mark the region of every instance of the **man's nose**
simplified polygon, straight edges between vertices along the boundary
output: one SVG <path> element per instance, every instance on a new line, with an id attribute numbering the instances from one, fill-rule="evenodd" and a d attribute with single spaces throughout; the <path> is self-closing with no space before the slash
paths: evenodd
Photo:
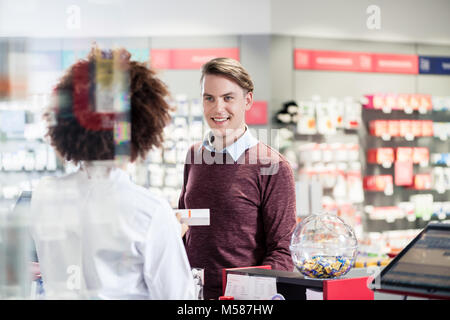
<path id="1" fill-rule="evenodd" d="M 223 99 L 217 99 L 215 103 L 215 105 L 214 107 L 217 111 L 221 111 L 225 110 L 225 105 L 226 107 L 225 101 L 224 103 Z"/>

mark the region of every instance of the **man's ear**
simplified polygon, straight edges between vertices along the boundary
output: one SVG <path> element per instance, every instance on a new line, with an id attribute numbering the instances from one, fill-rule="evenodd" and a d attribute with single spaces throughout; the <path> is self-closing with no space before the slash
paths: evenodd
<path id="1" fill-rule="evenodd" d="M 248 92 L 245 97 L 245 109 L 246 111 L 250 110 L 251 107 L 253 103 L 253 92 Z"/>

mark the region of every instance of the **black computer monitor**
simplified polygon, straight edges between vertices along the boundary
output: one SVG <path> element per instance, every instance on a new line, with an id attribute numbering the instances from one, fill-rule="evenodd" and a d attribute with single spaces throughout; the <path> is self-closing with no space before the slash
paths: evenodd
<path id="1" fill-rule="evenodd" d="M 415 238 L 382 270 L 379 276 L 375 277 L 371 284 L 373 289 L 383 292 L 399 294 L 406 296 L 413 296 L 442 299 L 450 299 L 450 224 L 444 223 L 429 223 L 416 238 Z"/>

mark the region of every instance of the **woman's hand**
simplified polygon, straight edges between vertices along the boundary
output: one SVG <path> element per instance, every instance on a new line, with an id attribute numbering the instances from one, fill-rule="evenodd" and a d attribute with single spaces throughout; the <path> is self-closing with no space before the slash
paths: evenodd
<path id="1" fill-rule="evenodd" d="M 39 263 L 35 262 L 31 262 L 30 267 L 30 269 L 33 281 L 37 280 L 37 279 L 41 278 L 40 268 L 39 267 Z"/>
<path id="2" fill-rule="evenodd" d="M 181 237 L 183 237 L 186 233 L 189 228 L 185 223 L 181 223 L 181 213 L 177 212 L 176 215 L 176 216 L 181 225 Z"/>

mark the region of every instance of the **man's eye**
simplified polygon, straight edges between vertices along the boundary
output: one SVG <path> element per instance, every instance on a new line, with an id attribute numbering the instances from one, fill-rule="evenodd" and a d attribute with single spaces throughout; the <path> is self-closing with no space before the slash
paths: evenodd
<path id="1" fill-rule="evenodd" d="M 211 97 L 204 97 L 204 101 L 205 100 L 209 102 L 212 102 L 213 100 L 213 98 Z"/>
<path id="2" fill-rule="evenodd" d="M 228 96 L 227 96 L 223 99 L 226 101 L 231 101 L 233 98 L 234 97 Z"/>

